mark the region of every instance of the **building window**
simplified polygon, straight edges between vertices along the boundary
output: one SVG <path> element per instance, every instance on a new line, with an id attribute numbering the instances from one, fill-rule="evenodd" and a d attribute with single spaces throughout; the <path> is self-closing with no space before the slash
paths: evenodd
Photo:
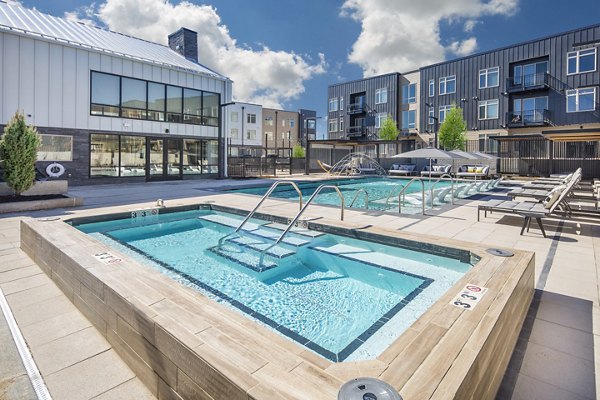
<path id="1" fill-rule="evenodd" d="M 530 87 L 544 84 L 546 79 L 546 75 L 548 71 L 548 62 L 546 61 L 539 62 L 523 65 L 514 66 L 513 73 L 512 82 L 514 86 Z"/>
<path id="2" fill-rule="evenodd" d="M 265 134 L 267 140 L 273 140 L 273 132 L 266 131 Z"/>
<path id="3" fill-rule="evenodd" d="M 97 72 L 91 70 L 91 92 L 90 115 L 121 117 L 131 119 L 141 119 L 155 121 L 162 121 L 200 125 L 218 126 L 220 94 L 181 87 Z"/>
<path id="4" fill-rule="evenodd" d="M 413 129 L 416 127 L 415 122 L 416 114 L 416 110 L 406 110 L 408 111 L 403 111 L 402 116 L 402 129 L 404 130 Z"/>
<path id="5" fill-rule="evenodd" d="M 121 115 L 123 118 L 136 119 L 146 119 L 147 100 L 147 88 L 146 81 L 123 77 L 121 80 Z"/>
<path id="6" fill-rule="evenodd" d="M 287 132 L 283 132 L 281 133 L 281 137 L 282 139 L 286 139 L 289 140 L 290 138 L 290 133 L 289 131 Z"/>
<path id="7" fill-rule="evenodd" d="M 202 173 L 203 155 L 203 143 L 201 140 L 193 139 L 184 139 L 183 144 L 182 166 L 184 175 L 197 175 Z"/>
<path id="8" fill-rule="evenodd" d="M 435 81 L 436 80 L 432 79 L 430 80 L 429 81 L 429 97 L 433 97 L 435 94 Z"/>
<path id="9" fill-rule="evenodd" d="M 294 128 L 295 124 L 295 120 L 293 119 L 289 119 L 289 126 L 290 128 Z"/>
<path id="10" fill-rule="evenodd" d="M 548 97 L 546 96 L 521 99 L 515 99 L 513 103 L 513 111 L 511 123 L 523 123 L 544 122 L 544 114 L 548 107 Z"/>
<path id="11" fill-rule="evenodd" d="M 377 89 L 375 93 L 375 103 L 378 104 L 382 104 L 387 103 L 387 88 L 379 88 L 381 89 Z"/>
<path id="12" fill-rule="evenodd" d="M 286 121 L 287 120 L 283 119 L 281 121 L 281 126 L 284 127 L 286 126 Z"/>
<path id="13" fill-rule="evenodd" d="M 256 123 L 256 114 L 252 114 L 251 113 L 247 114 L 247 123 L 252 123 L 252 124 Z"/>
<path id="14" fill-rule="evenodd" d="M 435 111 L 435 107 L 429 107 L 428 114 L 428 124 L 432 124 L 434 123 Z"/>
<path id="15" fill-rule="evenodd" d="M 479 101 L 478 106 L 478 120 L 494 119 L 498 119 L 498 99 L 490 100 Z"/>
<path id="16" fill-rule="evenodd" d="M 385 113 L 377 113 L 375 120 L 375 128 L 380 128 L 384 125 L 383 124 L 387 117 L 387 114 Z"/>
<path id="17" fill-rule="evenodd" d="M 118 117 L 119 115 L 120 99 L 119 91 L 120 87 L 120 78 L 117 76 L 95 72 L 91 72 L 91 107 L 90 111 L 92 115 L 98 115 Z"/>
<path id="18" fill-rule="evenodd" d="M 571 113 L 576 112 L 593 111 L 595 110 L 596 94 L 596 87 L 592 88 L 580 88 L 566 91 L 567 101 L 567 112 Z"/>
<path id="19" fill-rule="evenodd" d="M 330 118 L 328 122 L 328 131 L 331 132 L 337 132 L 338 130 L 338 119 L 336 118 Z"/>
<path id="20" fill-rule="evenodd" d="M 247 130 L 247 132 L 246 139 L 251 140 L 256 140 L 256 130 Z"/>
<path id="21" fill-rule="evenodd" d="M 447 105 L 445 106 L 440 106 L 439 111 L 439 124 L 443 123 L 445 119 L 448 112 L 452 109 L 452 105 Z"/>
<path id="22" fill-rule="evenodd" d="M 439 81 L 439 94 L 442 95 L 454 93 L 456 92 L 456 76 L 452 75 L 454 76 L 449 76 L 440 78 Z"/>
<path id="23" fill-rule="evenodd" d="M 120 149 L 119 144 L 119 135 L 95 134 L 90 134 L 90 176 L 104 176 L 115 177 L 119 176 L 118 168 L 120 163 L 119 158 Z"/>
<path id="24" fill-rule="evenodd" d="M 344 97 L 342 96 L 340 96 L 339 101 L 339 110 L 342 111 L 344 110 Z"/>
<path id="25" fill-rule="evenodd" d="M 343 132 L 344 130 L 344 120 L 345 119 L 341 118 L 339 120 L 339 131 Z"/>
<path id="26" fill-rule="evenodd" d="M 402 89 L 403 91 L 402 96 L 402 100 L 403 104 L 404 104 L 416 103 L 416 84 L 411 84 L 407 85 L 404 85 Z"/>
<path id="27" fill-rule="evenodd" d="M 328 108 L 329 112 L 334 112 L 338 110 L 338 98 L 333 98 L 329 99 L 329 104 Z"/>
<path id="28" fill-rule="evenodd" d="M 479 89 L 490 88 L 499 86 L 499 67 L 492 67 L 494 68 L 483 69 L 479 71 Z"/>
<path id="29" fill-rule="evenodd" d="M 316 120 L 312 119 L 311 120 L 307 120 L 308 129 L 312 129 L 312 130 L 316 129 Z"/>
<path id="30" fill-rule="evenodd" d="M 265 122 L 267 126 L 273 126 L 274 122 L 273 121 L 273 117 L 267 117 L 266 119 L 265 117 Z"/>
<path id="31" fill-rule="evenodd" d="M 596 47 L 591 49 L 581 50 L 567 53 L 567 75 L 582 73 L 587 72 L 592 72 L 596 70 Z"/>
<path id="32" fill-rule="evenodd" d="M 120 136 L 120 176 L 146 176 L 145 166 L 146 168 L 146 138 L 139 136 Z"/>
<path id="33" fill-rule="evenodd" d="M 234 139 L 238 139 L 239 137 L 239 132 L 237 128 L 233 128 L 231 129 L 230 138 Z"/>
<path id="34" fill-rule="evenodd" d="M 37 161 L 72 161 L 73 145 L 73 140 L 72 136 L 60 135 L 53 135 L 41 134 L 39 135 L 41 142 L 37 154 Z"/>
<path id="35" fill-rule="evenodd" d="M 238 112 L 231 112 L 231 122 L 238 122 Z"/>

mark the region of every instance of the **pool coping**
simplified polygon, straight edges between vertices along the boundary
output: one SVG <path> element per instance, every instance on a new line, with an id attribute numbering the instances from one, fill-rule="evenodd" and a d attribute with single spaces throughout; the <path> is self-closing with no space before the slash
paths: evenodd
<path id="1" fill-rule="evenodd" d="M 410 241 L 424 242 L 427 250 L 445 245 L 480 256 L 479 263 L 375 360 L 352 362 L 331 363 L 232 310 L 105 246 L 61 221 L 46 221 L 26 219 L 21 222 L 21 247 L 57 284 L 108 340 L 155 395 L 166 396 L 175 392 L 183 397 L 206 396 L 231 399 L 314 398 L 332 399 L 343 382 L 360 375 L 377 377 L 390 383 L 406 398 L 462 398 L 473 394 L 477 398 L 492 397 L 499 385 L 533 294 L 533 253 L 516 251 L 514 257 L 503 258 L 487 255 L 484 246 L 373 227 L 361 229 L 325 219 L 308 222 L 310 228 L 335 233 L 341 229 L 350 229 L 356 237 L 380 240 L 391 237 L 400 244 Z M 464 311 L 448 303 L 467 282 L 488 287 L 488 293 L 473 311 Z M 107 251 L 118 255 L 123 260 L 114 264 L 106 264 L 92 256 Z M 269 214 L 273 219 L 287 220 L 286 216 Z M 212 204 L 213 208 L 230 207 Z"/>

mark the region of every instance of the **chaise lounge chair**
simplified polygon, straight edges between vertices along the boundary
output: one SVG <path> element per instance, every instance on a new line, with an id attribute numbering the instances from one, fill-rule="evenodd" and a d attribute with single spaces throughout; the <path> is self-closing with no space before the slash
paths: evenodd
<path id="1" fill-rule="evenodd" d="M 394 176 L 392 175 L 407 176 L 412 175 L 417 165 L 413 164 L 393 164 L 390 169 L 389 168 L 388 174 Z"/>
<path id="2" fill-rule="evenodd" d="M 449 174 L 450 171 L 452 166 L 450 165 L 431 165 L 431 171 L 429 166 L 425 166 L 421 172 L 420 173 L 421 176 L 428 177 L 440 177 L 446 174 Z"/>
<path id="3" fill-rule="evenodd" d="M 489 166 L 480 166 L 464 165 L 459 167 L 456 176 L 459 178 L 473 178 L 475 179 L 487 177 L 489 173 Z"/>

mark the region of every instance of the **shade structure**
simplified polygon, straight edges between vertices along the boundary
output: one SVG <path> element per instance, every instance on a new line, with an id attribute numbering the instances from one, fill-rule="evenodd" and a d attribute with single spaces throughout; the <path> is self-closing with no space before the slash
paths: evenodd
<path id="1" fill-rule="evenodd" d="M 494 155 L 489 154 L 480 152 L 470 152 L 473 154 L 479 156 L 479 158 L 484 159 L 493 160 L 498 159 L 498 157 Z"/>
<path id="2" fill-rule="evenodd" d="M 453 152 L 443 150 L 434 148 L 423 148 L 402 153 L 392 156 L 392 158 L 413 158 L 436 159 L 465 159 L 466 157 L 460 155 Z"/>
<path id="3" fill-rule="evenodd" d="M 481 157 L 481 156 L 471 152 L 467 152 L 462 150 L 452 150 L 451 152 L 460 156 L 465 159 L 472 159 L 470 160 L 481 159 L 485 157 Z"/>

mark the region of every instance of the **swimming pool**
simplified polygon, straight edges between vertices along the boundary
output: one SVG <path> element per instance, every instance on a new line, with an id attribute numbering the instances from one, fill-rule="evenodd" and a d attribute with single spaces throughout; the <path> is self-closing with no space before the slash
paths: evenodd
<path id="1" fill-rule="evenodd" d="M 191 210 L 154 215 L 142 218 L 124 218 L 98 222 L 75 224 L 78 229 L 195 289 L 248 315 L 300 344 L 333 361 L 373 359 L 385 349 L 444 293 L 471 268 L 471 264 L 449 257 L 304 229 L 296 229 L 261 262 L 259 253 L 284 229 L 281 225 L 262 220 L 251 220 L 242 236 L 232 236 L 221 248 L 218 241 L 240 223 L 241 216 L 210 210 Z"/>
<path id="2" fill-rule="evenodd" d="M 347 206 L 349 207 L 356 196 L 353 208 L 365 208 L 366 197 L 363 193 L 357 194 L 360 189 L 366 190 L 369 199 L 368 208 L 375 210 L 398 210 L 398 193 L 409 183 L 410 179 L 397 178 L 363 177 L 361 178 L 354 178 L 327 180 L 306 182 L 295 181 L 304 197 L 308 197 L 313 194 L 318 187 L 323 184 L 337 185 L 344 197 Z M 419 212 L 421 208 L 421 185 L 417 181 L 406 189 L 406 199 L 402 209 L 409 213 Z M 435 178 L 431 180 L 423 180 L 425 188 L 426 202 L 426 207 L 430 207 L 429 195 L 431 187 L 438 193 L 445 188 L 450 188 L 450 181 L 439 181 Z M 270 196 L 276 198 L 292 200 L 298 200 L 298 195 L 294 188 L 288 185 L 280 185 Z M 324 190 L 315 200 L 316 204 L 339 205 L 340 201 L 338 194 L 331 190 Z M 227 192 L 249 194 L 263 196 L 272 184 L 266 184 L 247 188 L 231 189 Z M 435 202 L 440 203 L 436 197 Z"/>

